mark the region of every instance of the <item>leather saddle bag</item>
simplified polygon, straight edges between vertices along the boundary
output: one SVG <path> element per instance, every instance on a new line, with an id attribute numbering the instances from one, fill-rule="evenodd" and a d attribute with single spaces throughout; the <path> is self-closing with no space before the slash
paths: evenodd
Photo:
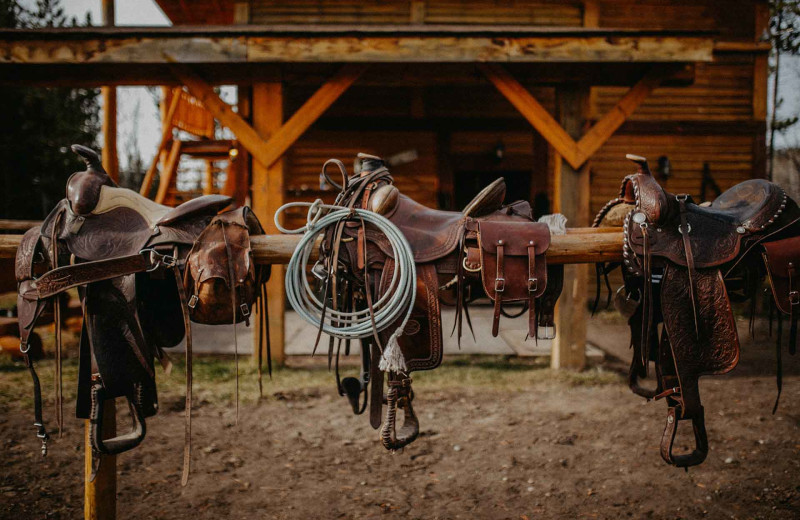
<path id="1" fill-rule="evenodd" d="M 536 337 L 536 301 L 544 292 L 547 285 L 547 270 L 545 254 L 550 244 L 550 228 L 544 223 L 528 222 L 490 221 L 478 221 L 478 240 L 480 249 L 482 282 L 485 292 L 494 303 L 494 313 L 492 335 L 497 337 L 499 330 L 499 321 L 503 303 L 521 302 L 529 305 L 529 336 Z"/>
<path id="2" fill-rule="evenodd" d="M 794 354 L 796 350 L 797 326 L 798 319 L 800 315 L 800 236 L 764 243 L 764 262 L 767 269 L 770 284 L 776 305 L 783 314 L 790 316 L 790 353 Z"/>
<path id="3" fill-rule="evenodd" d="M 263 268 L 255 265 L 252 256 L 250 234 L 264 234 L 263 228 L 248 207 L 243 207 L 216 216 L 195 242 L 187 258 L 187 267 L 185 271 L 185 284 L 189 298 L 188 304 L 192 321 L 210 325 L 237 323 L 248 320 L 262 283 L 267 278 Z"/>

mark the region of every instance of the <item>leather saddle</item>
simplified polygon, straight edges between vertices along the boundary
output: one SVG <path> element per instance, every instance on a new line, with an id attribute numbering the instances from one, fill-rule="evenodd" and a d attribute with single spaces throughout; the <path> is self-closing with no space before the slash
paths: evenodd
<path id="1" fill-rule="evenodd" d="M 102 168 L 97 152 L 75 144 L 71 149 L 85 160 L 87 170 L 73 174 L 67 182 L 67 195 L 38 227 L 27 232 L 17 253 L 16 276 L 19 286 L 18 308 L 22 351 L 27 352 L 29 336 L 43 310 L 68 289 L 77 288 L 84 314 L 81 338 L 76 416 L 91 421 L 91 443 L 95 452 L 113 454 L 129 450 L 141 443 L 146 434 L 145 418 L 156 414 L 158 407 L 154 364 L 157 359 L 166 367 L 169 363 L 164 351 L 186 339 L 187 387 L 187 413 L 184 482 L 188 478 L 191 405 L 191 347 L 190 320 L 202 323 L 234 323 L 246 320 L 268 276 L 268 270 L 253 265 L 248 236 L 264 232 L 249 208 L 240 208 L 217 216 L 233 199 L 211 194 L 172 208 L 159 205 L 133 191 L 118 187 Z M 132 424 L 130 431 L 107 440 L 102 432 L 104 400 L 126 397 Z M 224 283 L 228 290 L 210 294 L 204 290 L 207 279 L 199 280 L 186 267 L 187 263 L 202 264 L 202 271 L 218 265 L 228 270 Z M 40 389 L 32 361 L 27 362 L 34 380 L 36 421 L 45 452 L 48 435 L 42 420 Z M 221 252 L 202 237 L 218 228 L 223 230 L 219 239 L 227 245 Z M 60 430 L 62 422 L 60 391 L 57 396 L 56 418 Z M 210 306 L 218 309 L 215 316 L 197 311 Z M 57 340 L 57 358 L 62 348 Z"/>
<path id="2" fill-rule="evenodd" d="M 610 225 L 613 214 L 623 214 L 624 243 L 622 268 L 624 285 L 617 293 L 615 305 L 629 320 L 633 358 L 629 373 L 629 385 L 634 392 L 649 399 L 667 399 L 668 417 L 661 444 L 661 454 L 666 462 L 683 468 L 699 464 L 707 457 L 708 443 L 698 385 L 699 376 L 726 373 L 735 367 L 739 358 L 739 340 L 729 294 L 744 290 L 744 298 L 753 296 L 756 288 L 753 282 L 763 270 L 757 246 L 798 231 L 797 224 L 800 213 L 796 205 L 779 186 L 761 179 L 747 180 L 724 192 L 711 205 L 696 205 L 689 195 L 673 195 L 662 188 L 651 173 L 645 158 L 629 155 L 639 170 L 623 180 L 619 196 L 607 204 L 595 219 L 594 226 Z M 672 454 L 678 423 L 683 420 L 692 420 L 696 448 L 688 454 Z M 657 386 L 654 390 L 641 387 L 639 379 L 647 376 L 650 360 L 655 361 Z M 610 266 L 598 266 L 598 273 L 607 274 Z M 658 324 L 664 324 L 659 337 Z"/>
<path id="3" fill-rule="evenodd" d="M 359 378 L 337 378 L 340 394 L 348 397 L 356 414 L 365 411 L 371 387 L 370 422 L 376 430 L 383 423 L 381 438 L 386 449 L 396 450 L 412 442 L 419 434 L 419 424 L 412 406 L 411 371 L 435 369 L 441 363 L 443 350 L 440 302 L 454 303 L 457 311 L 454 329 L 462 336 L 462 315 L 472 327 L 467 304 L 484 292 L 495 302 L 493 334 L 497 335 L 500 316 L 505 315 L 504 304 L 515 303 L 524 306 L 520 314 L 529 311 L 529 336 L 536 337 L 540 325 L 554 332 L 552 309 L 560 292 L 563 271 L 561 266 L 548 267 L 544 258 L 551 238 L 548 226 L 534 221 L 529 203 L 521 201 L 504 207 L 505 183 L 500 178 L 482 190 L 462 212 L 441 211 L 428 208 L 399 193 L 387 168 L 380 158 L 359 153 L 360 174 L 348 178 L 341 162 L 333 160 L 326 163 L 322 174 L 332 186 L 345 187 L 335 202 L 343 207 L 367 209 L 383 215 L 401 230 L 412 248 L 417 274 L 417 290 L 410 321 L 398 342 L 408 369 L 406 373 L 388 373 L 388 390 L 384 398 L 384 374 L 377 366 L 389 333 L 378 333 L 377 340 L 362 340 L 362 370 Z M 325 273 L 335 272 L 350 285 L 336 308 L 361 310 L 368 300 L 362 293 L 369 291 L 374 302 L 389 290 L 395 266 L 391 245 L 381 232 L 355 222 L 346 222 L 340 234 L 338 229 L 328 231 L 321 247 L 320 256 Z M 344 179 L 341 185 L 333 181 L 325 171 L 328 164 L 337 164 Z M 338 355 L 341 349 L 330 339 L 328 356 Z M 404 425 L 396 429 L 397 409 L 404 410 Z M 385 420 L 382 420 L 384 401 L 387 405 Z"/>

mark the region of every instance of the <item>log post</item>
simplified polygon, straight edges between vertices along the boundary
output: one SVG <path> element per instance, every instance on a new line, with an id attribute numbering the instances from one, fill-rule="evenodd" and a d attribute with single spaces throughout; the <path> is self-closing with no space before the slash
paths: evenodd
<path id="1" fill-rule="evenodd" d="M 588 283 L 588 265 L 566 265 L 564 276 L 564 288 L 556 307 L 555 319 L 556 325 L 556 337 L 552 345 L 551 368 L 581 370 L 585 365 L 586 323 L 586 298 Z M 569 227 L 587 226 L 589 222 L 589 172 L 587 163 L 576 169 L 566 161 L 559 158 L 561 163 L 557 170 L 555 192 L 558 199 L 554 205 L 567 217 Z M 557 102 L 558 114 L 561 126 L 572 138 L 578 140 L 582 135 L 589 111 L 590 90 L 588 86 L 580 85 L 564 85 L 557 87 Z"/>
<path id="2" fill-rule="evenodd" d="M 90 480 L 93 464 L 93 454 L 90 439 L 90 424 L 88 419 L 85 423 L 85 440 L 84 445 L 85 457 L 84 520 L 112 520 L 116 518 L 116 492 L 117 488 L 115 456 L 99 455 L 100 467 L 93 481 Z M 104 168 L 115 182 L 119 180 L 117 150 L 117 110 L 116 87 L 102 87 L 103 115 L 102 125 L 103 139 L 102 162 Z M 116 408 L 114 400 L 107 400 L 102 405 L 104 409 L 103 433 L 112 438 L 116 435 Z M 115 0 L 103 0 L 102 4 L 104 25 L 114 26 Z"/>
<path id="3" fill-rule="evenodd" d="M 278 233 L 273 217 L 279 207 L 284 203 L 285 160 L 279 159 L 267 167 L 259 161 L 254 160 L 252 164 L 252 208 L 268 234 Z M 252 88 L 252 119 L 254 129 L 266 140 L 283 126 L 283 85 L 276 83 L 255 83 Z M 267 285 L 267 299 L 272 359 L 277 364 L 282 364 L 285 360 L 284 337 L 285 292 L 284 285 L 285 266 L 273 264 L 270 279 Z M 266 350 L 266 342 L 254 334 L 254 353 L 258 354 L 258 349 Z M 256 316 L 255 323 L 261 318 Z"/>

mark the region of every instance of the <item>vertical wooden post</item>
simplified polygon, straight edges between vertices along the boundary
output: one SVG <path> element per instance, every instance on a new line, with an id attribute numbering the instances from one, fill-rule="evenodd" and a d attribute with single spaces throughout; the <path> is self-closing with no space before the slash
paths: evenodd
<path id="1" fill-rule="evenodd" d="M 759 124 L 757 133 L 753 141 L 753 178 L 767 178 L 767 145 L 766 138 L 767 130 L 766 125 L 767 115 L 768 81 L 769 74 L 768 69 L 768 53 L 755 55 L 754 60 L 752 100 L 752 119 Z M 755 12 L 754 37 L 755 41 L 759 41 L 768 28 L 770 13 L 769 3 L 765 2 L 759 2 L 754 5 Z"/>
<path id="2" fill-rule="evenodd" d="M 93 463 L 93 455 L 90 440 L 90 423 L 86 420 L 84 449 L 85 453 L 85 468 L 84 516 L 85 520 L 112 520 L 116 518 L 116 456 L 100 455 L 100 467 L 94 480 L 90 482 Z M 103 138 L 102 165 L 114 181 L 118 180 L 116 98 L 116 87 L 103 87 L 102 94 L 104 104 L 102 126 Z M 108 400 L 102 404 L 104 408 L 104 417 L 103 432 L 109 437 L 116 436 L 116 408 L 114 400 Z M 103 0 L 103 11 L 104 23 L 109 26 L 114 24 L 114 0 Z"/>
<path id="3" fill-rule="evenodd" d="M 279 233 L 274 223 L 274 214 L 284 202 L 285 184 L 285 170 L 284 159 L 280 159 L 267 168 L 254 159 L 252 166 L 252 208 L 268 234 Z M 252 88 L 252 117 L 253 127 L 263 138 L 268 139 L 272 133 L 280 129 L 283 123 L 283 87 L 281 83 L 255 83 Z M 284 286 L 285 266 L 273 265 L 270 279 L 267 285 L 269 320 L 272 358 L 274 362 L 280 364 L 285 361 L 284 338 L 285 291 Z M 267 345 L 256 336 L 254 349 L 265 349 Z"/>
<path id="4" fill-rule="evenodd" d="M 581 370 L 585 365 L 586 323 L 587 314 L 586 301 L 588 282 L 588 265 L 565 265 L 564 289 L 556 307 L 555 321 L 557 334 L 553 344 L 551 358 L 551 368 Z M 555 192 L 558 198 L 555 205 L 567 218 L 569 227 L 587 226 L 589 222 L 589 176 L 588 163 L 576 170 L 565 161 L 561 160 L 559 174 L 556 180 Z M 581 137 L 589 110 L 590 91 L 588 86 L 578 85 L 565 85 L 557 87 L 557 102 L 560 124 L 568 134 L 576 140 Z"/>
<path id="5" fill-rule="evenodd" d="M 117 487 L 116 462 L 116 457 L 112 455 L 100 455 L 100 466 L 94 481 L 90 481 L 93 463 L 90 439 L 90 428 L 89 421 L 85 423 L 85 461 L 84 476 L 85 480 L 84 515 L 84 520 L 112 520 L 116 518 L 116 491 Z M 109 437 L 114 437 L 116 430 L 115 403 L 112 399 L 104 402 L 104 415 L 103 432 Z"/>
<path id="6" fill-rule="evenodd" d="M 109 175 L 115 182 L 119 181 L 118 159 L 117 146 L 117 96 L 116 87 L 110 87 L 106 86 L 101 88 L 101 95 L 103 103 L 102 124 L 103 139 L 102 160 L 105 169 Z M 115 7 L 114 0 L 103 0 L 102 4 L 103 14 L 103 21 L 105 26 L 113 26 L 115 17 Z"/>

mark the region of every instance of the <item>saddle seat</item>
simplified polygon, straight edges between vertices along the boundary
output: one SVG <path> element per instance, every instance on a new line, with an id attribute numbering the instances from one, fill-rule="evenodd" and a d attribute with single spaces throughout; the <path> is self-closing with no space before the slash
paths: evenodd
<path id="1" fill-rule="evenodd" d="M 129 189 L 106 186 L 101 186 L 97 204 L 91 212 L 92 215 L 100 215 L 119 208 L 127 208 L 133 210 L 143 218 L 150 227 L 172 224 L 184 219 L 204 214 L 215 214 L 232 203 L 233 199 L 227 196 L 219 195 L 205 195 L 185 202 L 174 208 L 159 204 Z"/>
<path id="2" fill-rule="evenodd" d="M 698 268 L 717 267 L 736 260 L 742 250 L 742 240 L 750 235 L 759 233 L 776 221 L 786 206 L 786 193 L 778 186 L 761 179 L 752 179 L 736 185 L 723 193 L 709 206 L 698 206 L 688 195 L 684 200 L 684 215 L 688 228 L 688 241 L 691 246 L 694 266 Z M 638 256 L 644 256 L 644 236 L 640 220 L 650 222 L 647 230 L 649 253 L 654 256 L 665 258 L 678 265 L 687 267 L 687 257 L 680 225 L 681 220 L 679 196 L 673 195 L 661 189 L 649 171 L 628 177 L 638 195 L 637 206 L 625 220 L 626 245 Z M 643 213 L 645 220 L 636 214 Z"/>
<path id="3" fill-rule="evenodd" d="M 415 262 L 420 263 L 432 262 L 445 257 L 453 252 L 457 247 L 464 221 L 469 217 L 478 217 L 494 212 L 502 206 L 506 191 L 506 186 L 503 178 L 498 178 L 483 190 L 460 212 L 438 210 L 427 207 L 402 194 L 398 195 L 396 206 L 384 215 L 403 232 L 413 250 Z M 369 235 L 385 254 L 392 255 L 391 247 L 380 233 L 367 231 Z"/>
<path id="4" fill-rule="evenodd" d="M 725 191 L 711 203 L 707 210 L 722 217 L 729 217 L 750 232 L 756 232 L 762 230 L 774 220 L 785 206 L 787 194 L 777 185 L 762 179 L 751 179 L 740 183 Z"/>

